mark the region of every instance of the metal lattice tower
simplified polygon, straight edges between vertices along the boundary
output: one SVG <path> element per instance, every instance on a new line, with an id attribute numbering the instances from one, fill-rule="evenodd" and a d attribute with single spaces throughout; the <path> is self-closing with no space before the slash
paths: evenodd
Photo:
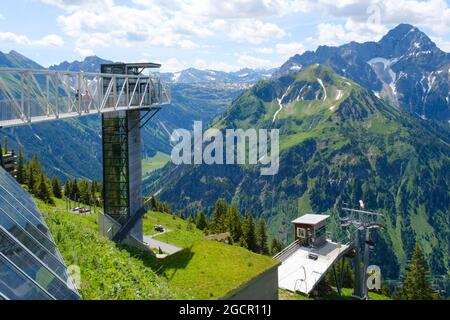
<path id="1" fill-rule="evenodd" d="M 369 264 L 369 256 L 370 248 L 374 245 L 371 239 L 371 230 L 383 227 L 383 225 L 380 221 L 382 214 L 364 210 L 348 208 L 345 207 L 341 209 L 346 212 L 349 216 L 341 217 L 340 220 L 341 227 L 354 227 L 354 239 L 353 244 L 356 255 L 355 256 L 355 283 L 353 295 L 361 299 L 368 299 L 368 294 L 367 281 L 368 277 L 366 271 Z M 364 247 L 363 266 L 363 270 L 361 270 L 360 247 L 360 231 L 364 231 L 365 238 Z"/>

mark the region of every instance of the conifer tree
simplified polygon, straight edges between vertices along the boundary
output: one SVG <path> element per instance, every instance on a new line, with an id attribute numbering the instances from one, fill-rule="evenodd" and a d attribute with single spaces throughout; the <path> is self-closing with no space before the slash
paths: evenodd
<path id="1" fill-rule="evenodd" d="M 190 216 L 189 214 L 188 223 L 191 224 L 195 224 L 195 220 L 192 214 Z"/>
<path id="2" fill-rule="evenodd" d="M 228 208 L 227 204 L 226 203 L 223 199 L 219 199 L 215 204 L 215 207 L 212 214 L 211 219 L 211 231 L 214 233 L 222 233 L 226 231 L 226 219 Z"/>
<path id="3" fill-rule="evenodd" d="M 8 153 L 8 140 L 5 136 L 4 140 L 4 144 L 3 142 L 4 147 L 2 148 L 4 148 L 4 152 L 5 154 Z"/>
<path id="4" fill-rule="evenodd" d="M 35 186 L 37 182 L 37 175 L 36 171 L 34 167 L 34 163 L 33 159 L 27 163 L 26 170 L 26 181 L 28 188 L 28 190 L 32 193 L 36 192 L 35 191 Z"/>
<path id="5" fill-rule="evenodd" d="M 248 212 L 247 212 L 243 220 L 242 225 L 242 230 L 241 245 L 249 250 L 254 252 L 258 252 L 258 249 L 256 237 L 255 222 L 253 216 Z"/>
<path id="6" fill-rule="evenodd" d="M 90 198 L 90 193 L 89 182 L 85 180 L 80 180 L 79 184 L 78 182 L 79 193 L 79 197 L 78 199 L 81 203 L 89 205 L 91 203 Z"/>
<path id="7" fill-rule="evenodd" d="M 54 176 L 52 180 L 52 185 L 53 193 L 55 197 L 61 199 L 62 197 L 62 189 L 60 181 L 58 178 L 59 177 Z"/>
<path id="8" fill-rule="evenodd" d="M 284 245 L 281 241 L 276 238 L 273 238 L 270 247 L 270 254 L 273 256 L 282 251 L 284 247 Z"/>
<path id="9" fill-rule="evenodd" d="M 72 195 L 71 187 L 72 183 L 70 179 L 67 179 L 64 185 L 64 196 L 69 199 L 71 199 L 71 193 Z"/>
<path id="10" fill-rule="evenodd" d="M 93 180 L 90 186 L 90 191 L 89 189 L 90 197 L 90 204 L 95 205 L 97 205 L 97 188 L 98 190 L 97 182 L 94 180 Z"/>
<path id="11" fill-rule="evenodd" d="M 196 226 L 199 230 L 203 230 L 207 229 L 208 225 L 208 223 L 207 218 L 205 212 L 202 210 L 197 216 L 196 222 Z"/>
<path id="12" fill-rule="evenodd" d="M 266 225 L 265 221 L 263 217 L 260 217 L 257 228 L 256 232 L 258 251 L 262 254 L 267 255 L 269 254 L 269 250 L 267 240 Z"/>
<path id="13" fill-rule="evenodd" d="M 232 239 L 234 243 L 238 243 L 242 236 L 242 230 L 241 219 L 240 214 L 236 205 L 232 205 L 228 210 L 227 228 L 230 233 Z"/>
<path id="14" fill-rule="evenodd" d="M 25 182 L 25 162 L 24 155 L 22 149 L 19 150 L 18 158 L 17 169 L 17 173 L 16 178 L 19 184 L 24 184 Z"/>
<path id="15" fill-rule="evenodd" d="M 71 188 L 71 199 L 75 201 L 79 201 L 80 199 L 80 195 L 78 183 L 77 179 L 75 179 L 72 181 Z"/>
<path id="16" fill-rule="evenodd" d="M 402 283 L 402 286 L 400 290 L 400 298 L 406 300 L 429 300 L 438 299 L 439 297 L 430 284 L 430 277 L 429 268 L 427 263 L 421 251 L 420 247 L 417 242 L 412 255 L 411 261 L 407 269 L 406 275 Z"/>
<path id="17" fill-rule="evenodd" d="M 48 178 L 42 173 L 38 184 L 37 197 L 47 203 L 51 204 L 53 203 L 52 196 L 50 189 L 50 183 L 48 182 Z"/>

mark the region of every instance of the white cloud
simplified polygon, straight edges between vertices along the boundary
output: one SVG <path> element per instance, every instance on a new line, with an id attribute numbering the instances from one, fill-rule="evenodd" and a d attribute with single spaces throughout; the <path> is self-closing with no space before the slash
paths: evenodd
<path id="1" fill-rule="evenodd" d="M 12 43 L 20 45 L 29 46 L 33 47 L 34 46 L 57 46 L 59 47 L 64 45 L 64 41 L 60 36 L 53 34 L 47 35 L 40 39 L 34 40 L 30 39 L 24 35 L 19 35 L 15 33 L 11 32 L 0 32 L 0 41 Z"/>
<path id="2" fill-rule="evenodd" d="M 282 38 L 286 34 L 284 30 L 272 23 L 266 23 L 259 20 L 246 19 L 242 20 L 232 20 L 216 19 L 211 25 L 212 28 L 223 33 L 232 39 L 238 42 L 247 42 L 253 44 L 259 44 L 269 40 Z"/>
<path id="3" fill-rule="evenodd" d="M 264 69 L 276 67 L 277 65 L 273 60 L 263 59 L 247 55 L 241 55 L 240 57 L 239 55 L 237 62 L 238 62 L 238 66 L 241 68 L 245 67 L 255 69 Z"/>
<path id="4" fill-rule="evenodd" d="M 275 53 L 283 56 L 287 56 L 289 57 L 294 55 L 304 53 L 305 49 L 304 45 L 300 42 L 291 42 L 289 43 L 279 43 L 272 47 L 264 47 L 254 48 L 253 51 L 264 54 L 271 54 Z"/>
<path id="5" fill-rule="evenodd" d="M 431 37 L 431 40 L 436 43 L 437 46 L 442 50 L 446 52 L 450 52 L 450 41 L 445 40 L 441 37 Z"/>
<path id="6" fill-rule="evenodd" d="M 448 51 L 448 34 L 450 30 L 450 12 L 449 3 L 444 0 L 294 0 L 228 0 L 224 1 L 208 0 L 133 0 L 128 2 L 109 0 L 40 0 L 63 9 L 63 14 L 58 18 L 58 22 L 65 34 L 74 39 L 75 47 L 83 51 L 112 46 L 150 50 L 154 47 L 179 48 L 188 50 L 204 48 L 208 40 L 231 40 L 232 42 L 265 46 L 252 49 L 255 54 L 275 54 L 278 61 L 285 58 L 304 51 L 304 45 L 315 46 L 324 44 L 331 45 L 338 45 L 351 41 L 361 42 L 378 40 L 394 25 L 401 23 L 409 23 L 434 30 L 435 41 L 443 49 Z M 288 28 L 281 23 L 269 19 L 299 12 L 321 14 L 321 23 L 317 24 L 317 32 L 314 37 L 301 43 L 287 32 Z M 245 61 L 253 66 L 270 66 L 274 63 L 260 57 L 254 57 L 241 53 L 234 66 L 216 61 L 195 60 L 188 63 L 192 65 L 223 70 L 238 67 Z M 0 39 L 4 38 L 17 43 L 31 43 L 32 41 L 23 36 L 12 34 L 3 34 Z M 62 45 L 56 38 L 48 38 L 45 42 L 55 45 Z M 175 69 L 176 61 L 169 61 Z"/>
<path id="7" fill-rule="evenodd" d="M 75 52 L 81 57 L 84 58 L 90 56 L 94 56 L 95 54 L 93 50 L 91 49 L 75 48 Z"/>
<path id="8" fill-rule="evenodd" d="M 316 41 L 318 45 L 340 45 L 352 41 L 360 42 L 371 41 L 377 41 L 389 30 L 382 25 L 362 22 L 357 22 L 348 18 L 346 24 L 332 24 L 322 23 L 318 25 L 319 34 Z"/>
<path id="9" fill-rule="evenodd" d="M 134 5 L 119 5 L 110 0 L 89 1 L 85 0 L 41 0 L 45 3 L 55 5 L 65 10 L 65 14 L 58 17 L 58 23 L 66 34 L 75 38 L 78 47 L 111 46 L 115 45 L 130 46 L 137 44 L 143 44 L 147 46 L 176 47 L 184 49 L 198 48 L 197 39 L 222 35 L 238 43 L 248 42 L 254 44 L 259 44 L 268 40 L 281 38 L 287 33 L 276 24 L 253 19 L 258 15 L 262 16 L 275 15 L 277 11 L 271 11 L 278 3 L 273 1 L 253 0 L 240 1 L 234 0 L 230 2 L 177 0 L 168 2 L 160 0 L 133 0 Z"/>

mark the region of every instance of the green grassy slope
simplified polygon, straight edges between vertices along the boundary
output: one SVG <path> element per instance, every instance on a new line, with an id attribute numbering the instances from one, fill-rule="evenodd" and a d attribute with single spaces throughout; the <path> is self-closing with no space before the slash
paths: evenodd
<path id="1" fill-rule="evenodd" d="M 169 214 L 157 212 L 148 212 L 144 218 L 144 235 L 155 235 L 154 225 L 162 225 L 167 232 L 154 236 L 155 239 L 181 247 L 182 251 L 157 262 L 157 267 L 162 275 L 167 279 L 170 288 L 181 289 L 182 294 L 177 297 L 183 299 L 219 299 L 234 288 L 246 282 L 276 264 L 276 261 L 269 257 L 256 254 L 237 246 L 232 246 L 219 242 L 206 240 L 202 231 L 197 229 L 186 221 Z"/>
<path id="2" fill-rule="evenodd" d="M 279 290 L 279 300 L 305 300 L 309 301 L 316 300 L 350 300 L 354 289 L 346 288 L 342 288 L 342 295 L 340 296 L 335 288 L 334 288 L 332 293 L 326 297 L 314 298 L 307 297 L 297 293 L 295 293 L 282 289 Z M 369 296 L 370 300 L 390 300 L 392 299 L 384 295 L 373 292 L 369 292 Z"/>
<path id="3" fill-rule="evenodd" d="M 162 167 L 170 160 L 170 156 L 166 154 L 159 151 L 152 157 L 147 157 L 142 160 L 142 173 L 143 177 L 145 177 L 150 173 L 153 171 Z"/>
<path id="4" fill-rule="evenodd" d="M 65 212 L 63 203 L 58 200 L 56 208 L 38 202 L 39 207 L 44 216 L 59 249 L 67 265 L 76 265 L 80 267 L 81 275 L 81 287 L 79 291 L 84 299 L 104 299 L 108 300 L 123 299 L 173 299 L 176 295 L 172 287 L 169 291 L 167 281 L 158 275 L 146 265 L 146 261 L 122 247 L 116 245 L 102 236 L 98 233 L 97 215 L 85 216 Z"/>
<path id="5" fill-rule="evenodd" d="M 98 234 L 97 214 L 83 215 L 69 213 L 64 210 L 65 205 L 63 201 L 56 199 L 56 207 L 44 204 L 40 201 L 36 200 L 41 211 L 44 215 L 55 240 L 67 265 L 79 265 L 81 272 L 81 285 L 80 292 L 84 299 L 219 299 L 231 291 L 274 265 L 276 261 L 266 256 L 255 254 L 242 248 L 204 239 L 203 233 L 185 221 L 167 214 L 149 211 L 144 220 L 144 234 L 151 235 L 155 224 L 161 224 L 171 231 L 155 237 L 159 240 L 164 241 L 184 248 L 180 252 L 159 261 L 154 256 L 117 245 Z"/>

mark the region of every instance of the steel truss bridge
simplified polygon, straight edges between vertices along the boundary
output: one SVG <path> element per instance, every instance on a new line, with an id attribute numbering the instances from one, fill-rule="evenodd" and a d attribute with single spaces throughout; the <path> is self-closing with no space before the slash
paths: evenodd
<path id="1" fill-rule="evenodd" d="M 0 68 L 0 127 L 9 127 L 45 121 L 83 116 L 95 113 L 103 113 L 126 110 L 143 109 L 147 107 L 166 104 L 170 102 L 170 94 L 166 86 L 162 84 L 157 74 L 143 75 L 74 72 L 9 68 Z"/>

